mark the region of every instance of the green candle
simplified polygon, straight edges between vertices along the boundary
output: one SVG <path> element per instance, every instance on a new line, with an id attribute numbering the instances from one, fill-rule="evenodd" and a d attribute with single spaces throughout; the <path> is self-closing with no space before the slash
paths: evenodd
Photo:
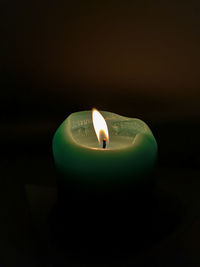
<path id="1" fill-rule="evenodd" d="M 99 113 L 94 109 L 92 118 L 92 111 L 85 111 L 73 113 L 60 125 L 55 134 L 53 140 L 53 150 L 54 158 L 57 169 L 61 175 L 63 182 L 68 182 L 69 180 L 73 183 L 88 186 L 93 185 L 98 186 L 103 185 L 104 187 L 125 184 L 135 184 L 141 181 L 148 180 L 149 174 L 152 170 L 154 165 L 157 153 L 157 143 L 149 127 L 141 120 L 134 118 L 129 118 L 109 112 L 103 111 Z M 95 127 L 95 121 L 93 124 L 93 119 L 98 120 Z"/>

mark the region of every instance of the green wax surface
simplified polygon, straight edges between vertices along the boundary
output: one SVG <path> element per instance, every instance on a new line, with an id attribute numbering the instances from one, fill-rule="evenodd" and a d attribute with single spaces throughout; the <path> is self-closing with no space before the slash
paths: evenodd
<path id="1" fill-rule="evenodd" d="M 58 170 L 62 175 L 62 179 L 66 180 L 71 179 L 75 182 L 79 182 L 84 184 L 91 183 L 97 184 L 102 183 L 110 183 L 114 184 L 119 182 L 123 182 L 127 180 L 134 182 L 138 181 L 151 171 L 155 163 L 157 152 L 157 143 L 149 127 L 142 121 L 138 119 L 125 117 L 112 113 L 104 111 L 100 111 L 107 123 L 109 134 L 109 142 L 104 150 L 97 140 L 92 121 L 92 111 L 83 111 L 81 112 L 73 113 L 60 125 L 55 134 L 53 140 L 53 151 L 55 163 Z"/>

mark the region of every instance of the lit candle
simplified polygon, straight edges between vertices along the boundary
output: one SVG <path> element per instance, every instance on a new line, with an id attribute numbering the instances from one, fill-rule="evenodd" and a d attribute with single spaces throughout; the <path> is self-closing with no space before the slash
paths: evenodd
<path id="1" fill-rule="evenodd" d="M 155 163 L 157 152 L 157 143 L 149 127 L 142 120 L 124 117 L 113 113 L 102 111 L 100 113 L 95 109 L 92 111 L 84 111 L 71 114 L 60 126 L 55 133 L 53 140 L 53 150 L 54 158 L 57 169 L 61 175 L 57 176 L 58 192 L 58 198 L 56 216 L 55 216 L 57 223 L 55 226 L 56 236 L 58 236 L 57 228 L 59 228 L 59 238 L 63 244 L 65 244 L 76 251 L 83 251 L 83 255 L 97 255 L 96 258 L 102 258 L 104 254 L 109 256 L 111 248 L 115 247 L 117 252 L 125 250 L 134 243 L 137 247 L 138 243 L 142 236 L 147 236 L 149 220 L 149 212 L 153 198 L 153 176 L 150 174 Z"/>
<path id="2" fill-rule="evenodd" d="M 54 158 L 57 169 L 61 175 L 63 183 L 70 181 L 76 185 L 87 186 L 100 186 L 109 187 L 131 183 L 132 185 L 148 180 L 149 174 L 152 170 L 157 156 L 157 143 L 149 127 L 142 121 L 138 119 L 125 117 L 112 113 L 104 111 L 98 112 L 95 108 L 91 111 L 84 111 L 71 114 L 60 126 L 55 133 L 53 140 L 53 150 Z"/>

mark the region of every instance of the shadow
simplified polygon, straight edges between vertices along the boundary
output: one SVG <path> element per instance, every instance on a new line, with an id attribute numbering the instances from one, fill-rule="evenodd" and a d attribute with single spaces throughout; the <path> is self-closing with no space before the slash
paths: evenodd
<path id="1" fill-rule="evenodd" d="M 102 264 L 105 263 L 127 263 L 132 259 L 137 258 L 138 254 L 146 251 L 155 245 L 156 243 L 165 238 L 177 228 L 182 222 L 184 212 L 183 208 L 177 199 L 170 195 L 163 192 L 158 192 L 153 184 L 144 184 L 134 189 L 120 189 L 120 191 L 99 193 L 95 192 L 78 192 L 71 189 L 63 196 L 59 198 L 48 219 L 48 235 L 51 252 L 52 261 L 58 264 L 58 259 L 62 262 Z"/>

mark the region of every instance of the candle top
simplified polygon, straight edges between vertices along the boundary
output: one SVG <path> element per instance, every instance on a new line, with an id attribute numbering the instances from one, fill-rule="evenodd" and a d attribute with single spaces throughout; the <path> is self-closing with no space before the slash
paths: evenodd
<path id="1" fill-rule="evenodd" d="M 125 148 L 133 144 L 135 138 L 137 134 L 144 133 L 152 135 L 151 131 L 147 125 L 142 121 L 138 119 L 124 117 L 110 112 L 100 111 L 105 120 L 108 128 L 109 136 L 110 140 L 105 150 L 113 150 Z M 77 112 L 72 114 L 68 117 L 66 125 L 68 132 L 71 136 L 74 142 L 81 146 L 83 146 L 92 149 L 103 149 L 97 138 L 94 128 L 92 118 L 92 111 L 83 111 L 81 112 Z"/>

